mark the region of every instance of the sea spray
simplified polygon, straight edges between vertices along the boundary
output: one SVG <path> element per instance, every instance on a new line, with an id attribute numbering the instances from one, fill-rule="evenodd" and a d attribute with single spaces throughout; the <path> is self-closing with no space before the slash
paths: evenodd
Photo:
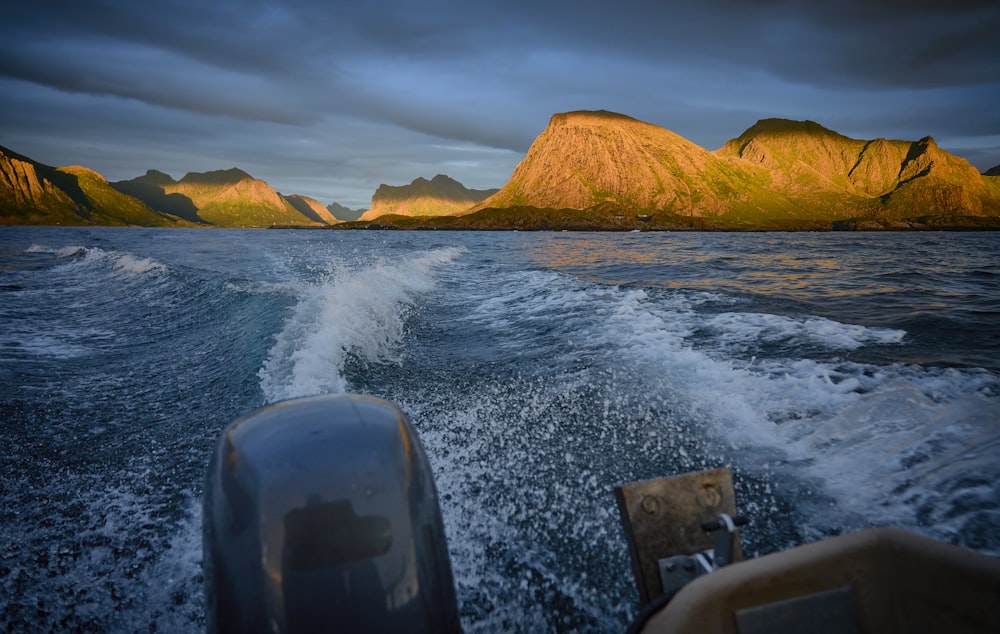
<path id="1" fill-rule="evenodd" d="M 324 393 L 342 394 L 349 388 L 343 372 L 349 354 L 370 363 L 399 363 L 401 352 L 399 344 L 405 332 L 406 318 L 420 295 L 434 288 L 433 269 L 458 257 L 465 251 L 459 248 L 443 248 L 393 261 L 381 260 L 365 267 L 335 269 L 328 278 L 303 289 L 303 295 L 286 321 L 258 374 L 262 390 L 268 402 Z"/>
<path id="2" fill-rule="evenodd" d="M 399 405 L 418 429 L 439 487 L 465 632 L 621 632 L 638 605 L 612 492 L 616 483 L 726 465 L 733 469 L 738 509 L 753 519 L 744 533 L 745 553 L 756 556 L 870 524 L 896 526 L 1000 555 L 1000 428 L 1000 322 L 1000 234 L 651 234 L 166 230 L 10 227 L 0 250 L 0 483 L 0 501 L 12 511 L 0 519 L 0 631 L 203 631 L 198 511 L 208 454 L 224 426 L 271 400 L 299 392 L 292 354 L 327 324 L 330 302 L 367 310 L 370 329 L 393 333 L 380 341 L 360 327 L 329 340 L 339 353 L 298 371 L 303 382 L 325 374 L 340 378 L 344 390 L 381 396 Z M 119 268 L 124 256 L 164 265 Z M 401 314 L 389 327 L 379 315 Z M 376 294 L 398 299 L 375 305 Z"/>

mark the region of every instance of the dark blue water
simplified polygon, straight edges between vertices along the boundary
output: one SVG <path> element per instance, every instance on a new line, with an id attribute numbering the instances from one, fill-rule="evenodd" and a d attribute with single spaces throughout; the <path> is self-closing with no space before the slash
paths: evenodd
<path id="1" fill-rule="evenodd" d="M 638 602 L 611 490 L 622 482 L 726 465 L 734 471 L 739 510 L 754 518 L 743 539 L 752 555 L 871 525 L 899 526 L 998 556 L 1000 548 L 1000 234 L 645 234 L 266 231 L 0 228 L 0 622 L 3 631 L 193 631 L 204 627 L 200 564 L 200 495 L 209 452 L 221 428 L 264 403 L 315 393 L 363 392 L 387 398 L 403 408 L 419 430 L 436 473 L 464 624 L 468 632 L 622 631 Z"/>

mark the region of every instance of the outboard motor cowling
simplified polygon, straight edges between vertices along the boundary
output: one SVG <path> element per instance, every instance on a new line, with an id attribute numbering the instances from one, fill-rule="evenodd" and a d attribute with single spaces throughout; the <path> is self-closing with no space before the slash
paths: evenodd
<path id="1" fill-rule="evenodd" d="M 300 399 L 269 406 L 233 423 L 222 433 L 210 463 L 204 501 L 203 543 L 208 626 L 209 632 L 459 632 L 453 580 L 438 501 L 429 465 L 414 428 L 397 408 L 384 400 L 359 396 L 324 396 Z"/>

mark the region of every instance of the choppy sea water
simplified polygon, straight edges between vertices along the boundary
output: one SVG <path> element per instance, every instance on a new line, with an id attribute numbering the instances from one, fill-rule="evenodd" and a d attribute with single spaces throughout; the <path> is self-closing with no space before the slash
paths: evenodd
<path id="1" fill-rule="evenodd" d="M 753 519 L 743 536 L 747 554 L 761 554 L 873 524 L 899 526 L 1000 557 L 1000 234 L 913 233 L 825 234 L 347 232 L 25 228 L 0 228 L 0 558 L 0 629 L 7 631 L 195 631 L 204 627 L 200 538 L 202 481 L 215 437 L 229 422 L 265 404 L 306 394 L 356 392 L 377 395 L 398 404 L 418 428 L 439 488 L 464 629 L 470 632 L 623 631 L 638 602 L 611 488 L 619 483 L 720 466 L 733 469 L 739 510 Z"/>

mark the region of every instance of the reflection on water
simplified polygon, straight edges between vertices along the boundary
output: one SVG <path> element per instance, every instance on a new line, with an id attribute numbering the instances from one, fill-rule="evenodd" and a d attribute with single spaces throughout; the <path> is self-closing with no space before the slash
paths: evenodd
<path id="1" fill-rule="evenodd" d="M 940 275 L 954 270 L 953 262 L 944 261 L 934 249 L 924 251 L 925 258 L 919 262 L 908 258 L 904 248 L 886 242 L 885 236 L 876 236 L 873 244 L 859 242 L 856 237 L 831 234 L 749 234 L 652 232 L 625 234 L 553 234 L 544 239 L 531 241 L 526 250 L 527 259 L 533 264 L 557 270 L 597 283 L 638 285 L 655 288 L 713 290 L 807 300 L 872 296 L 882 299 L 910 289 L 915 283 L 914 275 Z"/>
<path id="2" fill-rule="evenodd" d="M 744 311 L 791 316 L 806 314 L 845 323 L 904 330 L 907 334 L 907 355 L 896 357 L 896 361 L 997 368 L 997 348 L 989 334 L 995 332 L 1000 314 L 1000 255 L 995 234 L 989 232 L 945 235 L 897 232 L 871 233 L 737 233 L 649 232 L 596 234 L 568 233 L 538 234 L 522 239 L 522 253 L 528 265 L 554 270 L 589 282 L 643 289 L 652 294 L 698 292 L 702 312 L 729 311 L 735 302 Z"/>

